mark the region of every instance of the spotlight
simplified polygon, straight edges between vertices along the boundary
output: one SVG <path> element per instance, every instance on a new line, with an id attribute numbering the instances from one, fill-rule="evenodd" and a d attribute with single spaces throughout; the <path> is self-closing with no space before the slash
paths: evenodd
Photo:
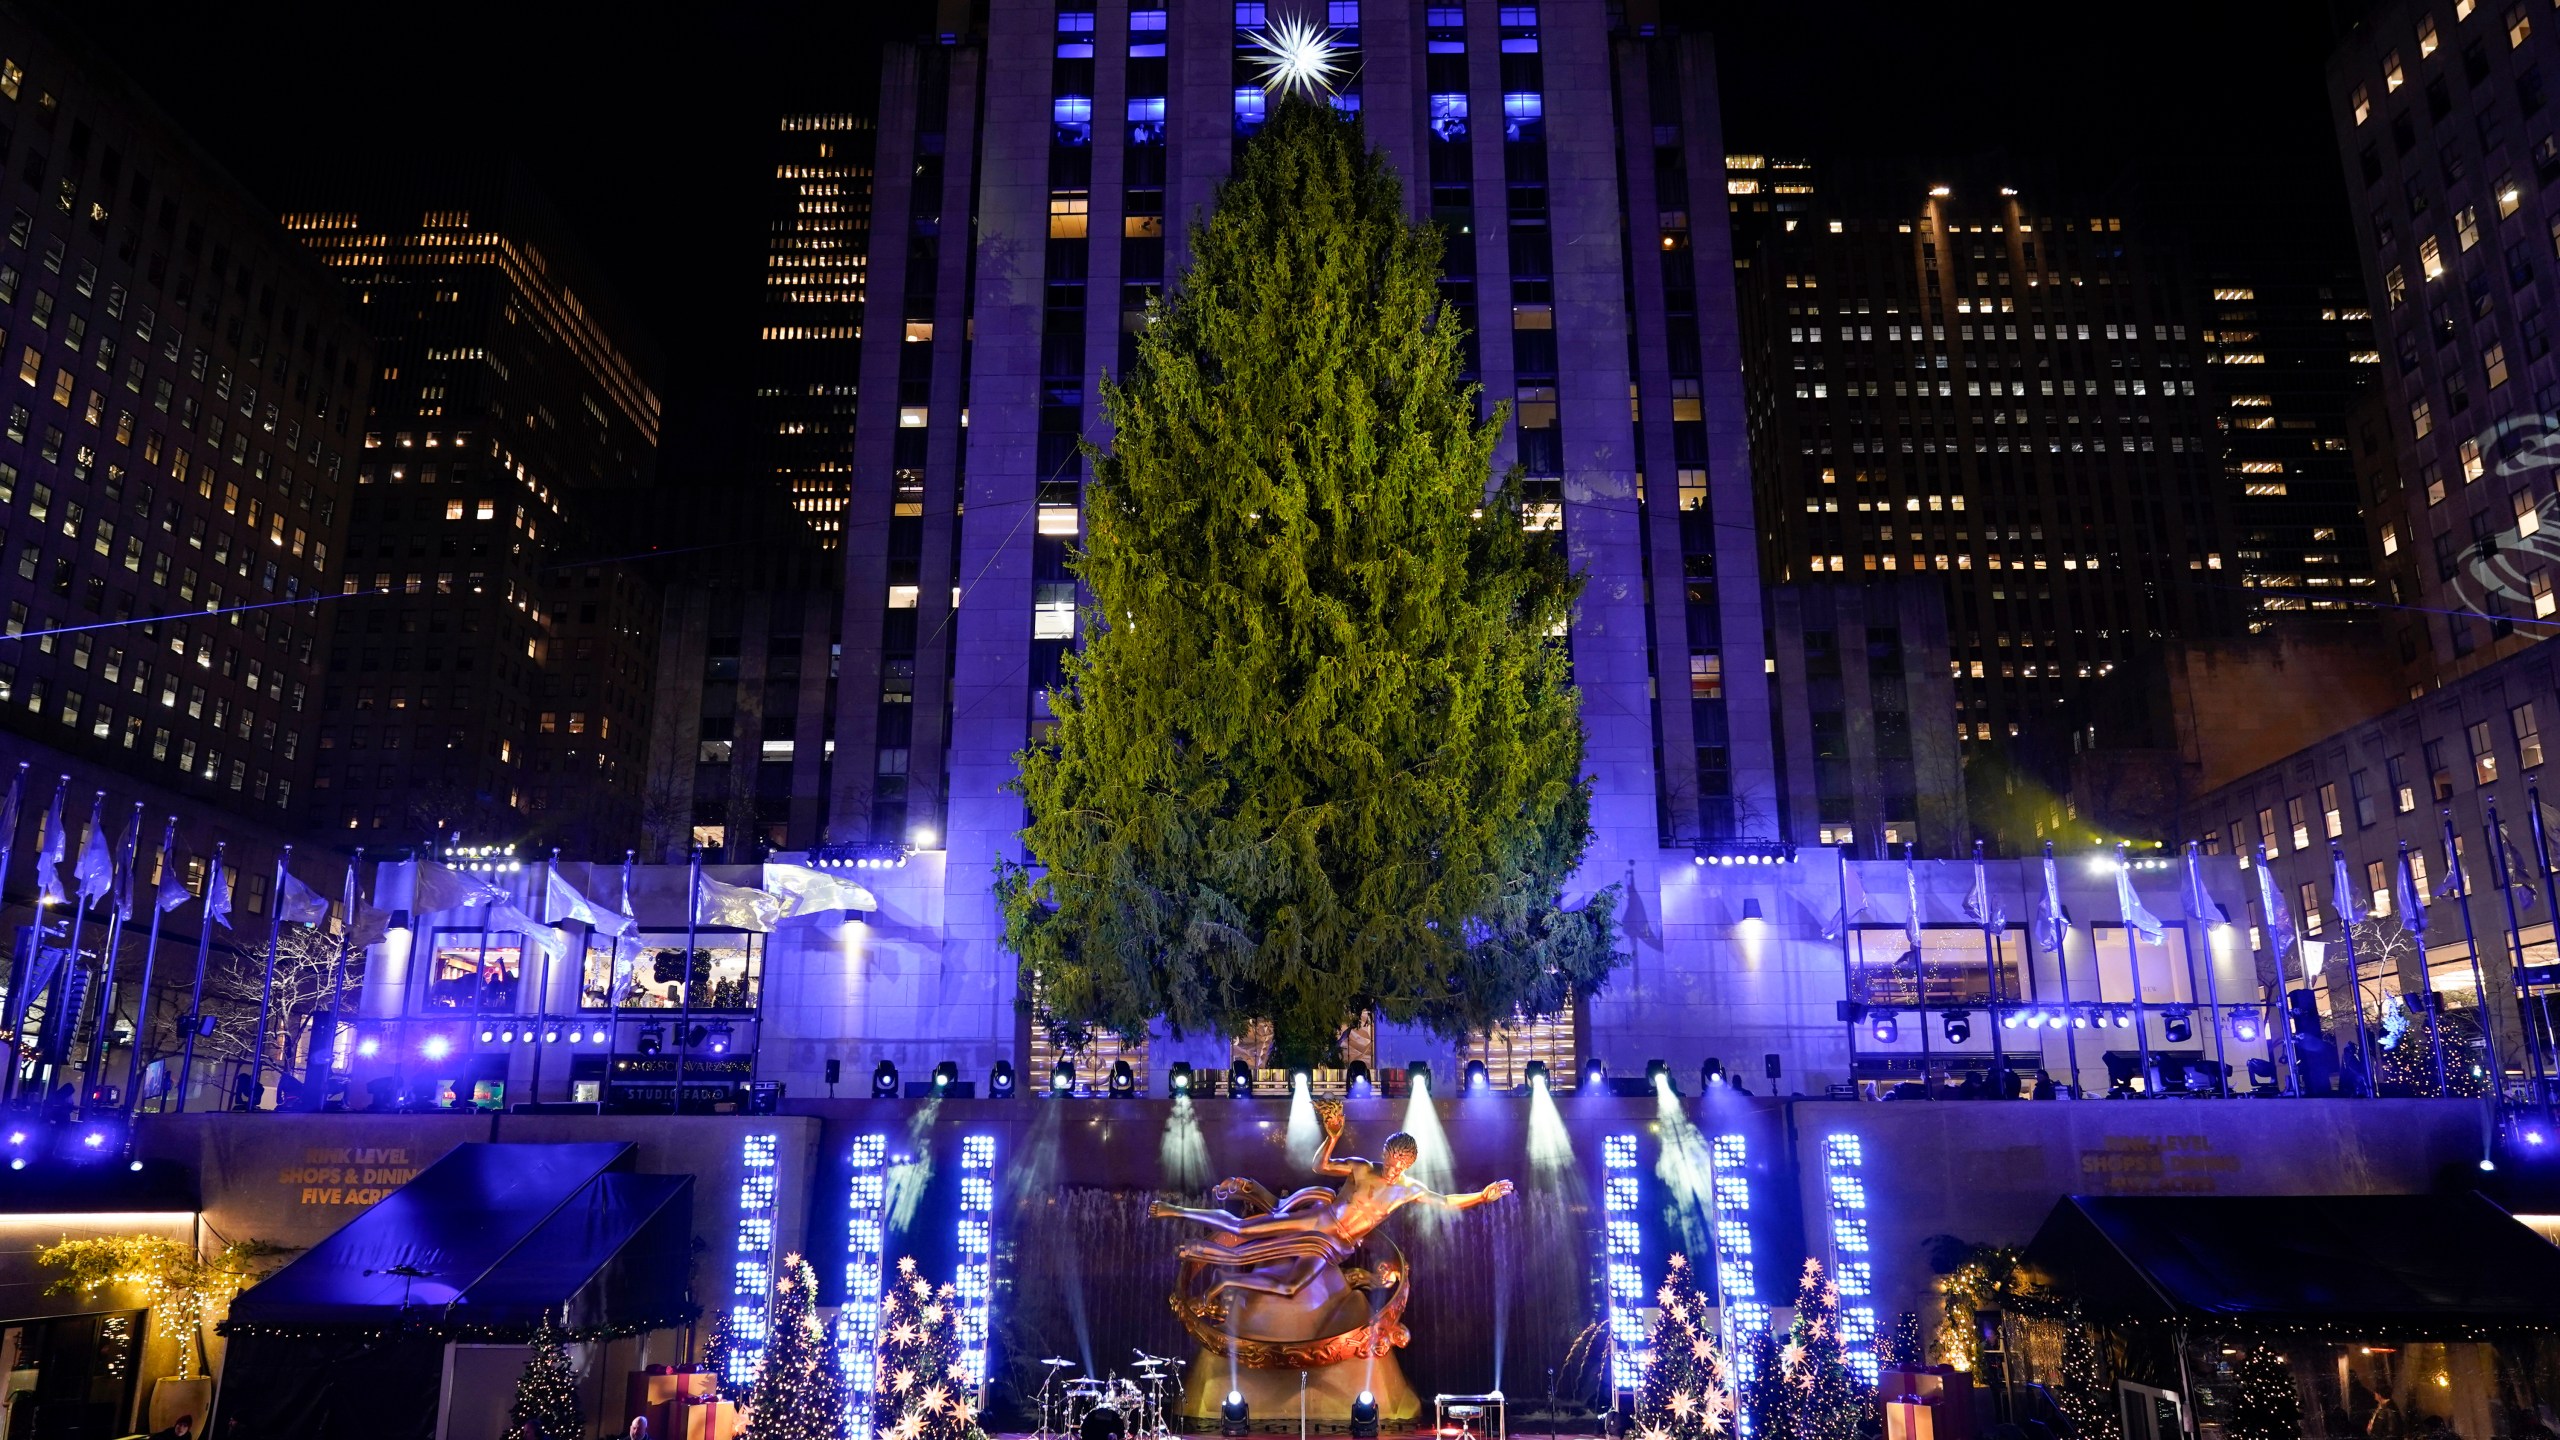
<path id="1" fill-rule="evenodd" d="M 732 1026 L 724 1022 L 710 1027 L 710 1048 L 713 1054 L 724 1054 L 729 1051 L 734 1041 L 734 1031 Z"/>
<path id="2" fill-rule="evenodd" d="M 2090 1027 L 2090 1018 L 2087 1012 L 2083 1010 L 2075 1010 L 2070 1014 L 2069 1023 L 2072 1028 L 2085 1029 Z"/>
<path id="3" fill-rule="evenodd" d="M 91 1130 L 83 1137 L 83 1144 L 90 1149 L 98 1149 L 104 1145 L 106 1137 L 104 1132 L 100 1130 Z"/>
<path id="4" fill-rule="evenodd" d="M 1410 1094 L 1429 1098 L 1431 1090 L 1431 1070 L 1427 1061 L 1411 1061 L 1405 1068 L 1406 1083 Z"/>
<path id="5" fill-rule="evenodd" d="M 357 1052 L 360 1058 L 372 1058 L 378 1055 L 380 1046 L 378 1038 L 373 1036 L 367 1036 L 358 1041 Z"/>
<path id="6" fill-rule="evenodd" d="M 1725 1080 L 1725 1071 L 1721 1058 L 1710 1057 L 1702 1062 L 1700 1078 L 1701 1094 L 1705 1094 L 1715 1086 Z"/>
<path id="7" fill-rule="evenodd" d="M 1304 1066 L 1292 1066 L 1286 1072 L 1286 1091 L 1293 1096 L 1303 1090 L 1311 1095 L 1313 1088 L 1313 1073 L 1311 1068 Z"/>
<path id="8" fill-rule="evenodd" d="M 1647 1089 L 1657 1091 L 1665 1089 L 1672 1089 L 1676 1092 L 1676 1088 L 1671 1085 L 1667 1062 L 1661 1059 L 1649 1059 L 1646 1064 L 1645 1076 Z"/>
<path id="9" fill-rule="evenodd" d="M 1470 1060 L 1465 1065 L 1462 1084 L 1463 1092 L 1470 1095 L 1483 1093 L 1488 1087 L 1489 1081 L 1487 1068 L 1482 1060 Z"/>
<path id="10" fill-rule="evenodd" d="M 1371 1066 L 1366 1061 L 1354 1060 L 1347 1064 L 1345 1087 L 1348 1095 L 1362 1097 L 1374 1094 Z"/>
<path id="11" fill-rule="evenodd" d="M 871 1085 L 873 1098 L 884 1099 L 896 1098 L 900 1091 L 900 1078 L 898 1069 L 893 1062 L 884 1059 L 875 1066 Z M 645 1034 L 642 1048 L 648 1049 Z"/>
<path id="12" fill-rule="evenodd" d="M 2194 1026 L 2191 1012 L 2181 1009 L 2173 1009 L 2162 1012 L 2163 1037 L 2167 1043 L 2178 1044 L 2188 1043 L 2194 1039 Z"/>
<path id="13" fill-rule="evenodd" d="M 446 1036 L 438 1034 L 429 1036 L 421 1045 L 421 1055 L 429 1061 L 443 1061 L 451 1052 L 451 1042 Z"/>
<path id="14" fill-rule="evenodd" d="M 503 1044 L 513 1044 L 516 1038 L 515 1033 L 512 1029 L 503 1029 L 498 1034 L 498 1041 Z M 487 1037 L 484 1032 L 484 1039 Z"/>
<path id="15" fill-rule="evenodd" d="M 489 1043 L 495 1040 L 496 1034 L 494 1028 L 483 1028 L 479 1033 L 479 1038 L 482 1043 Z"/>
<path id="16" fill-rule="evenodd" d="M 558 1043 L 561 1037 L 561 1033 L 556 1026 L 545 1028 L 542 1038 L 544 1044 Z"/>
<path id="17" fill-rule="evenodd" d="M 1168 1085 L 1171 1094 L 1177 1097 L 1189 1096 L 1192 1092 L 1194 1073 L 1194 1066 L 1188 1061 L 1176 1061 L 1168 1068 Z"/>
<path id="18" fill-rule="evenodd" d="M 2010 1011 L 2003 1015 L 2001 1021 L 2002 1029 L 2019 1029 L 2026 1022 L 2026 1014 L 2018 1011 Z"/>
<path id="19" fill-rule="evenodd" d="M 1242 1059 L 1236 1059 L 1230 1067 L 1229 1094 L 1236 1098 L 1250 1098 L 1254 1092 L 1254 1069 L 1250 1063 Z"/>
<path id="20" fill-rule="evenodd" d="M 1969 1012 L 1959 1010 L 1945 1012 L 1942 1017 L 1942 1032 L 1949 1045 L 1964 1045 L 1970 1041 L 1972 1030 L 1971 1018 Z"/>
<path id="21" fill-rule="evenodd" d="M 2254 1042 L 2260 1038 L 2260 1020 L 2255 1007 L 2242 1006 L 2234 1009 L 2230 1018 L 2230 1025 L 2234 1038 L 2244 1042 Z"/>
<path id="22" fill-rule="evenodd" d="M 27 1160 L 22 1156 L 13 1158 L 10 1162 L 10 1168 L 14 1171 L 21 1171 L 26 1168 Z"/>
<path id="23" fill-rule="evenodd" d="M 641 1027 L 634 1045 L 638 1053 L 644 1055 L 655 1055 L 662 1051 L 666 1038 L 666 1029 L 662 1024 L 652 1023 Z M 891 1067 L 891 1076 L 894 1083 L 894 1067 Z"/>
<path id="24" fill-rule="evenodd" d="M 142 1160 L 134 1159 L 128 1163 L 128 1171 L 138 1173 L 144 1168 Z"/>
<path id="25" fill-rule="evenodd" d="M 1134 1095 L 1137 1089 L 1133 1068 L 1125 1057 L 1114 1061 L 1108 1080 L 1110 1094 L 1115 1098 L 1128 1098 Z"/>
<path id="26" fill-rule="evenodd" d="M 1220 1409 L 1220 1436 L 1225 1437 L 1241 1437 L 1249 1434 L 1250 1418 L 1249 1410 L 1239 1390 L 1230 1389 Z"/>
<path id="27" fill-rule="evenodd" d="M 585 1032 L 581 1029 L 573 1029 L 567 1034 L 568 1043 L 573 1045 L 581 1043 L 585 1037 Z"/>
<path id="28" fill-rule="evenodd" d="M 937 1098 L 949 1093 L 958 1078 L 959 1073 L 956 1062 L 947 1059 L 936 1064 L 931 1074 L 932 1093 Z"/>
<path id="29" fill-rule="evenodd" d="M 1869 1020 L 1871 1036 L 1878 1043 L 1894 1043 L 1898 1037 L 1898 1019 L 1891 1010 L 1875 1010 L 1870 1013 Z"/>
<path id="30" fill-rule="evenodd" d="M 13 1146 L 23 1145 L 27 1138 L 26 1132 L 22 1130 L 13 1130 L 8 1137 L 8 1143 Z"/>
<path id="31" fill-rule="evenodd" d="M 1010 1060 L 999 1060 L 994 1065 L 990 1075 L 989 1093 L 992 1098 L 1001 1099 L 1013 1098 L 1016 1090 L 1016 1072 Z"/>
<path id="32" fill-rule="evenodd" d="M 2113 1012 L 2111 1018 L 2114 1027 L 2120 1029 L 2130 1028 L 2132 1021 L 2130 1011 L 2120 1009 Z"/>
<path id="33" fill-rule="evenodd" d="M 1597 1094 L 1605 1088 L 1607 1077 L 1606 1063 L 1598 1057 L 1591 1057 L 1583 1064 L 1580 1088 L 1583 1092 Z"/>
<path id="34" fill-rule="evenodd" d="M 1357 1396 L 1351 1410 L 1350 1434 L 1356 1440 L 1375 1440 L 1379 1432 L 1379 1408 L 1371 1391 L 1364 1389 Z"/>
<path id="35" fill-rule="evenodd" d="M 1525 1065 L 1523 1071 L 1523 1084 L 1527 1092 L 1535 1094 L 1549 1089 L 1549 1066 L 1544 1060 L 1532 1060 Z"/>
<path id="36" fill-rule="evenodd" d="M 1072 1062 L 1062 1058 L 1053 1065 L 1050 1081 L 1050 1087 L 1052 1095 L 1063 1096 L 1070 1094 L 1075 1086 L 1075 1072 Z"/>

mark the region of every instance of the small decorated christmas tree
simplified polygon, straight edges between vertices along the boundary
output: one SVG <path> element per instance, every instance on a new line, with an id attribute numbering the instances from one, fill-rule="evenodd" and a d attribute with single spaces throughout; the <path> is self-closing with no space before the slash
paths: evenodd
<path id="1" fill-rule="evenodd" d="M 1758 1330 L 1742 1342 L 1750 1378 L 1740 1386 L 1741 1405 L 1749 1420 L 1753 1440 L 1791 1440 L 1795 1435 L 1800 1398 L 1774 1335 Z"/>
<path id="2" fill-rule="evenodd" d="M 1861 1423 L 1872 1412 L 1872 1393 L 1845 1364 L 1840 1324 L 1838 1292 L 1818 1260 L 1808 1259 L 1800 1276 L 1796 1300 L 1796 1315 L 1781 1357 L 1798 1395 L 1795 1440 L 1855 1440 Z"/>
<path id="3" fill-rule="evenodd" d="M 730 1312 L 723 1310 L 718 1315 L 704 1355 L 704 1369 L 714 1377 L 717 1393 L 743 1405 L 750 1399 L 752 1392 L 752 1375 L 740 1368 L 745 1363 L 737 1348 Z"/>
<path id="4" fill-rule="evenodd" d="M 546 1312 L 532 1342 L 532 1352 L 518 1378 L 509 1417 L 516 1434 L 529 1422 L 541 1440 L 581 1440 L 586 1428 L 577 1393 L 577 1378 L 566 1351 L 566 1338 Z"/>
<path id="5" fill-rule="evenodd" d="M 2299 1440 L 2301 1433 L 2301 1401 L 2286 1357 L 2262 1340 L 2246 1351 L 2237 1368 L 2235 1396 L 2229 1434 L 2232 1440 Z"/>
<path id="6" fill-rule="evenodd" d="M 2106 1383 L 2094 1341 L 2075 1313 L 2065 1326 L 2060 1361 L 2061 1374 L 2055 1399 L 2080 1440 L 2114 1440 L 2119 1428 L 2112 1388 Z"/>
<path id="7" fill-rule="evenodd" d="M 797 1253 L 785 1256 L 775 1281 L 770 1334 L 754 1384 L 756 1400 L 740 1440 L 844 1440 L 846 1393 L 837 1351 L 815 1313 L 816 1278 L 808 1262 Z"/>
<path id="8" fill-rule="evenodd" d="M 1926 1363 L 1920 1315 L 1913 1311 L 1902 1311 L 1897 1314 L 1892 1329 L 1878 1340 L 1878 1359 L 1881 1369 L 1908 1369 L 1918 1367 Z"/>
<path id="9" fill-rule="evenodd" d="M 1649 1353 L 1641 1375 L 1635 1408 L 1639 1440 L 1721 1440 L 1734 1430 L 1735 1399 L 1725 1360 L 1714 1334 L 1708 1302 L 1699 1290 L 1695 1271 L 1685 1256 L 1674 1252 L 1668 1259 L 1668 1272 L 1658 1294 L 1659 1316 L 1649 1338 Z"/>
<path id="10" fill-rule="evenodd" d="M 888 1288 L 881 1305 L 877 1387 L 874 1399 L 874 1433 L 883 1440 L 985 1440 L 977 1422 L 976 1393 L 959 1353 L 957 1294 L 951 1285 L 936 1287 L 920 1275 L 912 1257 L 900 1258 L 898 1280 Z"/>

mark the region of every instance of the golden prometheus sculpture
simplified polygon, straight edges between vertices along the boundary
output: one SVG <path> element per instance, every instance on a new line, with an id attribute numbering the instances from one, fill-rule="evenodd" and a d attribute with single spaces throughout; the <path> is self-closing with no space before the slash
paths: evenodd
<path id="1" fill-rule="evenodd" d="M 1505 1179 L 1464 1194 L 1445 1195 L 1409 1177 L 1420 1147 L 1408 1133 L 1390 1135 L 1376 1160 L 1335 1155 L 1345 1123 L 1342 1104 L 1328 1099 L 1315 1107 L 1324 1133 L 1313 1168 L 1339 1185 L 1311 1185 L 1279 1198 L 1253 1179 L 1228 1178 L 1211 1191 L 1223 1208 L 1186 1208 L 1158 1202 L 1149 1214 L 1206 1225 L 1209 1236 L 1181 1244 L 1172 1308 L 1200 1348 L 1185 1386 L 1184 1415 L 1213 1417 L 1231 1389 L 1258 1412 L 1297 1408 L 1303 1371 L 1310 1417 L 1347 1420 L 1355 1396 L 1370 1391 L 1384 1420 L 1411 1419 L 1421 1407 L 1391 1353 L 1410 1339 L 1402 1318 L 1409 1292 L 1409 1265 L 1391 1240 L 1374 1234 L 1393 1213 L 1416 1202 L 1461 1211 L 1504 1198 L 1515 1188 Z"/>

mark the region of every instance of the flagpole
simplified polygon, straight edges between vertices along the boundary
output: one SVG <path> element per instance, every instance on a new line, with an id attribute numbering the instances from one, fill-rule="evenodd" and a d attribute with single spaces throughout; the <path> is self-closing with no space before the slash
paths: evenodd
<path id="1" fill-rule="evenodd" d="M 1975 918 L 1980 926 L 1985 951 L 1990 1035 L 1993 1043 L 1992 1090 L 1997 1097 L 2006 1098 L 2007 1065 L 2003 1021 L 2004 1014 L 1999 951 L 1991 921 L 1992 905 L 1983 855 L 1983 841 L 1973 842 L 1973 857 L 1976 881 L 1984 898 L 1984 912 Z"/>
<path id="2" fill-rule="evenodd" d="M 2362 1059 L 2368 1098 L 2378 1093 L 2378 1068 L 2362 998 L 2360 967 L 2353 934 L 2354 916 L 2350 881 L 2347 885 L 2335 887 L 2347 892 L 2333 896 L 2333 903 L 2347 905 L 2340 915 L 2342 939 L 2345 947 L 2351 998 L 2355 1011 L 2359 1049 Z M 2343 877 L 2346 873 L 2342 845 L 2332 840 L 2333 877 Z"/>
<path id="3" fill-rule="evenodd" d="M 2556 946 L 2560 946 L 2560 888 L 2554 885 L 2551 856 L 2537 784 L 2528 782 L 2528 796 L 2546 900 L 2551 909 Z M 2547 1037 L 2552 1031 L 2552 1024 L 2549 993 L 2536 997 L 2536 1005 L 2543 1022 L 2543 1032 Z M 2542 1101 L 2547 1107 L 2552 1101 L 2547 1090 Z"/>
<path id="4" fill-rule="evenodd" d="M 2488 1004 L 2488 992 L 2469 903 L 2467 877 L 2460 862 L 2457 835 L 2449 808 L 2441 812 L 2446 849 L 2446 860 L 2463 924 L 2468 957 L 2475 984 L 2476 1001 L 2493 1106 L 2503 1097 L 2504 1076 L 2494 1039 L 2494 1026 Z"/>
<path id="5" fill-rule="evenodd" d="M 358 845 L 349 859 L 343 885 L 342 931 L 333 967 L 327 1059 L 318 1097 L 306 1097 L 315 1112 L 325 1107 L 329 1091 L 337 1076 L 337 1039 L 344 1027 L 343 1006 L 345 974 L 357 927 L 357 888 L 363 848 Z M 311 1068 L 306 1060 L 306 1074 Z"/>
<path id="6" fill-rule="evenodd" d="M 53 807 L 39 827 L 39 853 L 35 875 L 37 895 L 18 983 L 13 985 L 8 1001 L 8 1063 L 5 1074 L 0 1074 L 0 1098 L 15 1098 L 27 1080 L 22 1076 L 25 1028 L 33 997 L 25 992 L 34 986 L 34 979 L 40 960 L 46 927 L 47 885 L 43 878 L 48 829 L 57 820 L 69 777 L 60 775 Z M 23 780 L 27 765 L 22 761 L 19 778 Z M 20 793 L 13 785 L 12 799 Z"/>
<path id="7" fill-rule="evenodd" d="M 2280 884 L 2271 868 L 2265 844 L 2257 846 L 2257 863 L 2262 875 L 2262 905 L 2268 905 L 2267 926 L 2275 961 L 2279 1023 L 2270 1027 L 2270 1036 L 2280 1033 L 2283 1037 L 2282 1052 L 2285 1056 L 2295 1098 L 2305 1095 L 2299 1048 L 2293 1035 L 2288 991 L 2291 984 L 2285 975 L 2282 943 L 2276 932 L 2274 906 L 2282 903 Z M 2298 927 L 2288 925 L 2294 931 L 2293 944 L 2303 968 L 2305 994 L 2309 996 L 2311 980 L 2308 957 Z"/>
<path id="8" fill-rule="evenodd" d="M 2433 983 L 2425 936 L 2426 923 L 2423 912 L 2423 899 L 2413 881 L 2410 868 L 2408 843 L 2404 839 L 2399 842 L 2399 878 L 2406 891 L 2402 921 L 2404 931 L 2408 931 L 2413 917 L 2418 922 L 2414 932 L 2419 953 L 2418 957 L 2425 996 L 2431 1047 L 2438 1097 L 2450 1097 L 2438 1019 L 2438 996 Z"/>
<path id="9" fill-rule="evenodd" d="M 608 957 L 608 1047 L 603 1081 L 598 1090 L 599 1113 L 605 1113 L 611 1107 L 615 1068 L 618 1057 L 620 973 L 621 949 L 626 938 L 634 944 L 633 964 L 636 971 L 637 953 L 636 921 L 629 934 L 612 936 Z M 622 873 L 623 888 L 622 907 L 626 919 L 636 915 L 636 906 L 632 897 L 633 867 L 637 851 L 627 848 Z"/>
<path id="10" fill-rule="evenodd" d="M 136 800 L 123 842 L 124 853 L 118 863 L 111 863 L 109 891 L 109 928 L 100 970 L 98 1020 L 88 1046 L 83 1065 L 83 1114 L 87 1112 L 103 1079 L 115 1007 L 116 953 L 120 945 L 130 896 L 130 877 L 137 851 L 143 803 Z"/>
<path id="11" fill-rule="evenodd" d="M 2059 909 L 2059 896 L 2057 892 L 2053 897 L 2057 908 L 2053 920 L 2052 947 L 2056 958 L 2057 977 L 2063 1008 L 2063 1025 L 2066 1041 L 2066 1056 L 2070 1077 L 2069 1085 L 2074 1099 L 2084 1098 L 2080 1087 L 2076 1040 L 2076 1016 L 2073 1011 L 2068 974 L 2067 949 L 2068 921 Z M 2048 869 L 2053 864 L 2052 843 L 2048 841 L 2043 844 L 2043 862 Z"/>
<path id="12" fill-rule="evenodd" d="M 2144 1002 L 2139 954 L 2145 939 L 2133 926 L 2128 903 L 2125 930 L 2136 1034 L 2139 1070 L 2144 1080 L 2147 1093 L 2156 1094 L 2160 1087 L 2152 1052 L 2147 1036 L 2147 1010 Z M 2124 843 L 2116 845 L 2116 860 L 2123 893 L 2130 900 L 2134 898 L 2132 875 Z"/>
<path id="13" fill-rule="evenodd" d="M 552 981 L 552 957 L 550 947 L 542 948 L 543 956 L 537 1001 L 536 1025 L 529 1098 L 536 1106 L 541 1103 L 542 1065 L 547 1033 L 547 1011 Z M 559 860 L 559 847 L 553 846 L 545 863 L 544 899 L 534 919 L 556 929 L 557 922 L 549 915 L 549 882 L 555 877 Z"/>
<path id="14" fill-rule="evenodd" d="M 224 878 L 223 860 L 226 842 L 217 841 L 211 868 L 208 875 L 200 923 L 200 936 L 190 1006 L 187 1016 L 180 1077 L 177 1092 L 177 1113 L 184 1114 L 189 1098 L 193 1055 L 202 1023 L 202 1001 L 215 907 Z"/>
<path id="15" fill-rule="evenodd" d="M 288 843 L 280 852 L 276 863 L 275 880 L 268 897 L 270 917 L 270 937 L 263 976 L 260 1015 L 251 1061 L 251 1077 L 253 1081 L 252 1110 L 258 1109 L 264 1097 L 263 1077 L 264 1049 L 270 1029 L 273 986 L 280 939 L 281 907 L 292 848 Z M 280 1064 L 279 1108 L 281 1104 L 282 1067 Z"/>
<path id="16" fill-rule="evenodd" d="M 702 862 L 702 848 L 697 845 L 691 850 L 687 926 L 687 940 L 680 987 L 680 1024 L 674 1038 L 676 1042 L 675 1089 L 672 1113 L 682 1115 L 682 1089 L 685 1079 L 687 1051 L 689 1047 L 691 994 L 696 953 Z"/>
<path id="17" fill-rule="evenodd" d="M 160 851 L 160 875 L 155 877 L 151 906 L 152 912 L 138 996 L 133 1035 L 129 1050 L 128 1072 L 123 1096 L 125 1113 L 129 1116 L 138 1113 L 139 1093 L 145 1043 L 150 1033 L 151 991 L 165 907 L 159 903 L 160 886 L 166 883 L 166 871 L 172 863 L 177 820 L 173 814 L 168 818 Z"/>
<path id="18" fill-rule="evenodd" d="M 2211 947 L 2211 924 L 2207 922 L 2204 970 L 2209 1019 L 2214 1037 L 2214 1062 L 2219 1070 L 2217 1092 L 2227 1099 L 2231 1094 L 2226 1034 L 2223 1028 L 2223 1015 L 2218 996 L 2217 958 Z M 2190 840 L 2186 845 L 2189 889 L 2198 901 L 2210 899 L 2203 887 L 2197 844 Z M 2181 931 L 2187 955 L 2187 969 L 2192 999 L 2195 970 L 2195 914 L 2189 913 Z M 2181 907 L 2192 913 L 2198 906 L 2191 904 Z"/>
<path id="19" fill-rule="evenodd" d="M 86 970 L 81 958 L 80 937 L 84 926 L 87 897 L 76 882 L 65 897 L 72 908 L 73 920 L 67 957 L 61 972 L 62 999 L 58 1009 L 48 1009 L 47 1027 L 60 1037 L 61 1052 L 56 1071 L 48 1080 L 51 1085 L 62 1084 L 62 1072 L 69 1069 L 71 1047 L 80 1041 L 86 1015 L 87 995 L 78 996 L 77 1013 L 63 1014 L 76 1009 L 72 1004 L 77 978 Z M 96 798 L 102 803 L 105 791 L 99 790 Z M 93 805 L 93 823 L 98 819 L 97 809 Z"/>
<path id="20" fill-rule="evenodd" d="M 2526 1024 L 2522 1001 L 2525 952 L 2519 911 L 2515 899 L 2516 879 L 2510 873 L 2507 860 L 2509 848 L 2493 798 L 2485 801 L 2492 859 L 2502 883 L 2499 888 L 2508 915 L 2510 984 L 2515 1000 L 2520 1039 L 2526 1052 L 2526 1072 L 2537 1105 L 2548 1097 L 2540 1047 Z M 2555 933 L 2560 933 L 2560 925 L 2555 925 Z"/>
<path id="21" fill-rule="evenodd" d="M 1920 1080 L 1925 1098 L 1938 1099 L 1931 1081 L 1932 1052 L 1920 904 L 1916 878 L 1915 847 L 1906 841 L 1903 848 L 1906 873 L 1906 895 L 1911 906 L 1907 935 L 1911 942 L 1915 987 L 1915 1013 L 1921 1040 L 1921 1061 Z"/>
<path id="22" fill-rule="evenodd" d="M 15 837 L 20 825 L 20 805 L 29 762 L 20 761 L 8 789 L 4 815 L 0 813 L 0 892 L 4 892 L 7 873 L 13 858 Z M 15 1088 L 18 1055 L 16 1047 L 19 983 L 13 983 L 6 1001 L 6 1012 L 11 1019 L 6 1071 L 0 1071 L 0 1103 L 5 1103 Z M 40 898 L 29 931 L 30 935 L 40 938 L 43 916 Z M 34 944 L 27 945 L 27 969 L 18 976 L 22 982 L 25 972 L 31 972 Z"/>

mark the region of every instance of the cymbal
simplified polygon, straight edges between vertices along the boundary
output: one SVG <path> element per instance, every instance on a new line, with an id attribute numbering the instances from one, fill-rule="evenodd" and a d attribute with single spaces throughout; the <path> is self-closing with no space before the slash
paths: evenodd
<path id="1" fill-rule="evenodd" d="M 1066 1367 L 1072 1367 L 1076 1362 L 1063 1358 L 1052 1357 L 1042 1359 L 1039 1363 L 1044 1366 L 1053 1368 Z"/>

